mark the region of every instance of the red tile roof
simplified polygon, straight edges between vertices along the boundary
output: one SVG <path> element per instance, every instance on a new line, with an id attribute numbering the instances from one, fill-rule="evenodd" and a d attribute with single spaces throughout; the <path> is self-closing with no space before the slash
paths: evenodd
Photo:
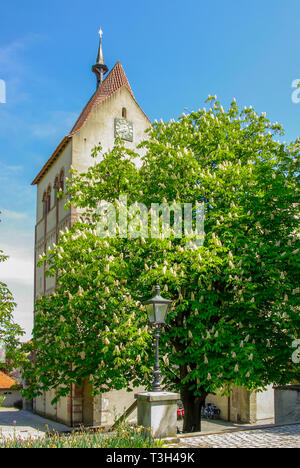
<path id="1" fill-rule="evenodd" d="M 36 177 L 32 183 L 32 185 L 36 185 L 54 162 L 76 132 L 77 132 L 83 127 L 94 107 L 100 104 L 123 87 L 126 87 L 135 101 L 136 102 L 135 98 L 123 68 L 119 60 L 113 68 L 91 98 L 83 110 L 70 133 L 63 139 L 52 155 Z M 147 116 L 145 115 L 148 120 Z"/>
<path id="2" fill-rule="evenodd" d="M 7 375 L 2 372 L 0 372 L 0 390 L 8 390 L 12 387 L 16 385 L 18 385 L 16 381 Z"/>
<path id="3" fill-rule="evenodd" d="M 82 112 L 70 133 L 70 136 L 74 134 L 82 128 L 88 117 L 93 108 L 105 100 L 110 97 L 118 90 L 124 86 L 128 89 L 134 99 L 135 99 L 129 83 L 123 68 L 119 61 L 114 67 L 98 89 L 92 97 Z"/>

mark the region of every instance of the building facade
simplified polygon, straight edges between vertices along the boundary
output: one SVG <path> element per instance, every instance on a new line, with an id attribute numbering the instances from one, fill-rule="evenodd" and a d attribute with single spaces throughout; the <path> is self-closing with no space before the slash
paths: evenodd
<path id="1" fill-rule="evenodd" d="M 100 35 L 100 44 L 96 63 L 92 69 L 97 78 L 97 89 L 83 110 L 70 133 L 65 136 L 36 177 L 32 184 L 37 186 L 37 201 L 35 235 L 34 301 L 42 295 L 50 294 L 55 289 L 55 278 L 46 277 L 46 266 L 37 267 L 39 257 L 43 252 L 57 242 L 61 231 L 71 227 L 76 217 L 76 211 L 72 208 L 65 210 L 65 199 L 57 199 L 57 194 L 59 190 L 65 191 L 66 180 L 72 167 L 83 172 L 96 162 L 90 157 L 92 149 L 100 144 L 104 153 L 113 147 L 116 136 L 122 138 L 128 148 L 138 151 L 136 147 L 145 137 L 145 130 L 151 125 L 149 120 L 137 102 L 135 98 L 121 63 L 117 63 L 107 75 L 105 79 L 102 79 L 108 70 L 104 62 L 102 48 L 102 39 Z M 54 391 L 45 393 L 34 400 L 34 411 L 41 415 L 46 416 L 72 426 L 80 424 L 107 426 L 113 423 L 115 417 L 123 413 L 134 401 L 133 395 L 123 391 L 114 392 L 96 397 L 91 397 L 89 384 L 85 381 L 81 387 L 75 385 L 71 387 L 69 397 L 61 398 L 57 404 L 50 405 L 55 395 Z"/>

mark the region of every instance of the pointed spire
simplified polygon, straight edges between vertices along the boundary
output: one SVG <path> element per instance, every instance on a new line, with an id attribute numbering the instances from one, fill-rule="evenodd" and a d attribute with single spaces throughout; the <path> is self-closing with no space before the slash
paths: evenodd
<path id="1" fill-rule="evenodd" d="M 103 52 L 102 45 L 102 40 L 103 32 L 101 28 L 100 28 L 99 32 L 99 36 L 100 36 L 98 52 L 96 62 L 97 65 L 105 65 Z"/>
<path id="2" fill-rule="evenodd" d="M 101 84 L 102 83 L 104 74 L 106 74 L 109 68 L 105 65 L 103 52 L 102 45 L 102 40 L 103 32 L 101 28 L 100 27 L 99 34 L 100 38 L 99 43 L 98 53 L 97 55 L 96 64 L 92 67 L 92 71 L 95 73 L 97 80 L 97 90 Z"/>

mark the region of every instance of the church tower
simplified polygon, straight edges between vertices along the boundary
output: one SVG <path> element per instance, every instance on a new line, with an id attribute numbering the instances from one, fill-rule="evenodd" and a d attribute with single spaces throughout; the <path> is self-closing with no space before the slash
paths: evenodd
<path id="1" fill-rule="evenodd" d="M 96 62 L 92 69 L 96 76 L 97 83 L 96 90 L 82 111 L 70 132 L 61 141 L 35 178 L 31 185 L 37 185 L 37 198 L 35 240 L 34 303 L 40 296 L 49 294 L 55 289 L 55 278 L 46 277 L 46 264 L 41 267 L 37 266 L 39 256 L 58 241 L 60 232 L 72 226 L 77 215 L 74 208 L 65 210 L 65 200 L 56 198 L 59 190 L 65 191 L 65 181 L 70 175 L 71 166 L 80 171 L 86 171 L 94 162 L 90 155 L 93 148 L 100 144 L 103 149 L 103 153 L 113 148 L 116 136 L 123 139 L 127 147 L 141 153 L 142 150 L 137 150 L 137 145 L 146 138 L 145 131 L 150 125 L 150 121 L 137 102 L 120 61 L 108 72 L 108 68 L 104 61 L 102 42 L 103 33 L 100 28 L 100 39 Z M 112 392 L 105 397 L 100 405 L 92 401 L 86 388 L 76 388 L 71 389 L 68 397 L 62 399 L 53 407 L 50 403 L 53 398 L 53 392 L 47 392 L 42 396 L 35 399 L 34 405 L 36 413 L 61 421 L 68 425 L 84 423 L 97 424 L 107 425 L 113 422 L 113 409 L 110 402 L 116 399 L 114 405 L 121 408 L 128 407 L 132 402 L 129 395 L 125 392 Z M 102 404 L 105 399 L 105 415 Z"/>

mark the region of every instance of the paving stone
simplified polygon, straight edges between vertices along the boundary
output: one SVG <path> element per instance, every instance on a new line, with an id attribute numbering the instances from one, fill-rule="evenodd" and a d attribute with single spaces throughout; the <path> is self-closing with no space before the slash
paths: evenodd
<path id="1" fill-rule="evenodd" d="M 28 411 L 22 410 L 16 410 L 12 408 L 0 408 L 0 438 L 10 438 L 16 436 L 24 438 L 30 437 L 33 438 L 44 436 L 47 430 L 51 431 L 63 431 L 71 429 L 64 425 L 41 417 Z"/>
<path id="2" fill-rule="evenodd" d="M 181 438 L 181 442 L 177 446 L 178 448 L 182 447 L 193 448 L 199 447 L 220 448 L 300 448 L 300 424 L 295 425 L 253 430 L 238 431 L 227 433 L 221 433 L 209 435 Z"/>

